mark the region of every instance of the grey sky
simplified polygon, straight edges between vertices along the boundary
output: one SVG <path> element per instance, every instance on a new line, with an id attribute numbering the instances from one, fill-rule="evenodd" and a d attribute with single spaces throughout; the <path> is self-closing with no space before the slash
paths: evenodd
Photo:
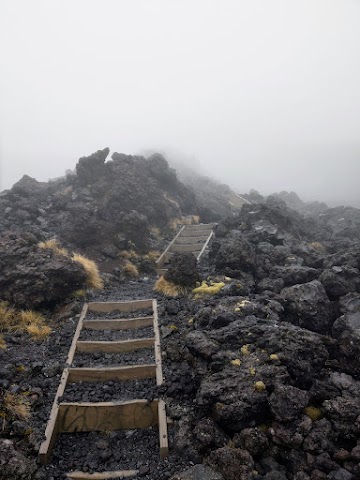
<path id="1" fill-rule="evenodd" d="M 62 175 L 66 169 L 74 167 L 78 158 L 106 146 L 112 150 L 131 154 L 150 149 L 168 150 L 197 161 L 205 172 L 243 191 L 255 188 L 265 193 L 292 188 L 307 198 L 360 203 L 360 26 L 360 2 L 356 0 L 39 0 L 1 0 L 0 5 L 0 121 L 1 189 L 9 187 L 25 173 L 41 180 Z"/>

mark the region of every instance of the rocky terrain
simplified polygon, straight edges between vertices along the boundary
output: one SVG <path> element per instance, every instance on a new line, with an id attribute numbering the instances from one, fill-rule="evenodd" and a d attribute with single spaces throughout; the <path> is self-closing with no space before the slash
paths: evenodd
<path id="1" fill-rule="evenodd" d="M 360 477 L 360 210 L 345 207 L 310 209 L 290 208 L 279 195 L 260 199 L 225 218 L 195 199 L 193 191 L 181 183 L 162 157 L 130 157 L 114 154 L 111 162 L 105 162 L 106 149 L 79 161 L 76 174 L 44 185 L 26 177 L 0 197 L 0 276 L 1 298 L 18 308 L 42 310 L 53 332 L 45 338 L 32 338 L 28 331 L 4 330 L 0 358 L 2 437 L 0 441 L 0 479 L 61 479 L 70 468 L 97 471 L 124 468 L 140 468 L 139 478 L 185 480 L 354 480 Z M 67 399 L 111 397 L 136 394 L 143 399 L 163 395 L 171 418 L 169 459 L 158 461 L 156 432 L 149 431 L 138 437 L 136 432 L 61 435 L 48 466 L 40 466 L 35 460 L 82 304 L 74 292 L 86 286 L 86 272 L 69 258 L 38 248 L 38 242 L 55 236 L 65 245 L 98 259 L 105 283 L 103 291 L 88 290 L 84 299 L 119 300 L 153 297 L 158 298 L 165 385 L 159 390 L 148 382 L 126 386 L 124 392 L 116 384 L 66 391 Z M 120 251 L 135 249 L 139 257 L 155 247 L 161 249 L 174 232 L 169 229 L 170 222 L 195 214 L 204 222 L 218 220 L 214 239 L 199 265 L 177 255 L 168 277 L 172 282 L 194 287 L 197 279 L 220 285 L 215 294 L 193 294 L 191 288 L 172 298 L 153 292 L 156 275 L 144 267 L 137 279 L 115 274 Z M 28 416 L 11 407 L 21 399 L 28 408 Z M 104 360 L 94 357 L 94 365 Z M 107 358 L 109 365 L 117 359 Z M 129 363 L 140 359 L 131 357 Z"/>

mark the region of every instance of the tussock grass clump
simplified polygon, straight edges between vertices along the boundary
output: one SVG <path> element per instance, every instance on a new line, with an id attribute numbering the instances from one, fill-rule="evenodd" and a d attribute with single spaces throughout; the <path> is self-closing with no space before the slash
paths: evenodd
<path id="1" fill-rule="evenodd" d="M 309 246 L 318 253 L 321 254 L 322 254 L 326 253 L 326 249 L 324 245 L 322 243 L 318 242 L 312 242 L 308 244 L 310 245 Z"/>
<path id="2" fill-rule="evenodd" d="M 13 324 L 15 320 L 16 316 L 16 311 L 12 308 L 10 307 L 8 302 L 2 301 L 0 301 L 0 331 L 7 331 Z"/>
<path id="3" fill-rule="evenodd" d="M 154 288 L 154 291 L 170 297 L 183 296 L 187 294 L 187 288 L 183 286 L 178 285 L 172 282 L 168 281 L 162 276 L 156 281 Z"/>
<path id="4" fill-rule="evenodd" d="M 95 262 L 84 256 L 79 254 L 74 253 L 72 259 L 76 262 L 80 263 L 84 268 L 87 275 L 86 286 L 93 289 L 102 289 L 104 285 L 102 280 L 97 266 Z"/>
<path id="5" fill-rule="evenodd" d="M 26 395 L 14 393 L 10 391 L 5 391 L 4 395 L 0 401 L 0 414 L 3 419 L 4 423 L 8 420 L 19 420 L 28 421 L 31 415 L 30 412 L 30 403 Z"/>
<path id="6" fill-rule="evenodd" d="M 135 252 L 136 251 L 132 249 L 130 250 L 123 250 L 119 252 L 119 256 L 122 258 L 130 260 L 134 260 L 138 259 L 139 255 Z"/>
<path id="7" fill-rule="evenodd" d="M 52 331 L 50 327 L 46 325 L 44 317 L 40 314 L 31 310 L 24 310 L 19 312 L 18 317 L 19 318 L 18 325 L 14 327 L 15 329 L 24 330 L 30 334 L 34 339 L 41 340 L 47 337 Z"/>
<path id="8" fill-rule="evenodd" d="M 123 270 L 126 275 L 133 278 L 137 278 L 139 277 L 139 273 L 138 269 L 132 262 L 128 261 L 126 261 L 123 267 Z"/>
<path id="9" fill-rule="evenodd" d="M 149 251 L 144 257 L 145 259 L 150 261 L 152 262 L 156 262 L 156 261 L 160 256 L 161 255 L 159 251 L 158 251 L 152 250 L 154 251 Z"/>
<path id="10" fill-rule="evenodd" d="M 0 350 L 6 350 L 7 346 L 5 341 L 2 335 L 0 335 Z"/>
<path id="11" fill-rule="evenodd" d="M 40 339 L 45 339 L 51 332 L 51 328 L 46 325 L 46 320 L 40 313 L 30 310 L 17 311 L 9 306 L 7 302 L 0 302 L 0 330 L 9 332 L 14 331 L 27 331 L 33 338 Z M 0 338 L 0 349 L 6 348 L 6 344 L 1 335 Z"/>
<path id="12" fill-rule="evenodd" d="M 57 239 L 53 238 L 46 241 L 38 243 L 38 247 L 42 249 L 47 249 L 52 251 L 57 255 L 68 256 L 69 254 L 67 250 L 65 248 L 61 247 Z"/>

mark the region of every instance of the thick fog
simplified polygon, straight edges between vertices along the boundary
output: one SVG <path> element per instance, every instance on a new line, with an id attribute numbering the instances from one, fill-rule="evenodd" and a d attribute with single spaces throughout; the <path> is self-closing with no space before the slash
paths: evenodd
<path id="1" fill-rule="evenodd" d="M 40 180 L 60 176 L 68 169 L 73 169 L 79 157 L 108 146 L 111 150 L 131 154 L 152 150 L 173 152 L 206 173 L 242 192 L 254 188 L 265 194 L 283 190 L 295 190 L 302 198 L 360 205 L 360 2 L 356 0 L 103 0 L 2 0 L 0 4 L 0 46 L 1 52 L 0 99 L 0 149 L 1 171 L 0 189 L 8 188 L 25 173 Z"/>

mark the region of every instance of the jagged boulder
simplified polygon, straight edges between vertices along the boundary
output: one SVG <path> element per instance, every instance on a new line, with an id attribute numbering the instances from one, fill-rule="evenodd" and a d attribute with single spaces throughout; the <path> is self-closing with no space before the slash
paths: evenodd
<path id="1" fill-rule="evenodd" d="M 175 253 L 172 258 L 167 271 L 165 274 L 165 279 L 178 285 L 189 287 L 193 287 L 199 279 L 199 274 L 197 270 L 197 261 L 192 253 Z"/>
<path id="2" fill-rule="evenodd" d="M 51 251 L 38 248 L 38 240 L 33 234 L 22 232 L 7 232 L 0 235 L 0 285 L 1 299 L 9 302 L 20 308 L 35 309 L 42 307 L 53 307 L 65 299 L 69 294 L 85 286 L 87 276 L 82 266 L 70 258 L 63 255 L 58 255 Z"/>
<path id="3" fill-rule="evenodd" d="M 283 303 L 285 311 L 284 318 L 289 322 L 319 333 L 326 333 L 330 331 L 334 318 L 331 304 L 323 285 L 320 281 L 315 280 L 310 282 L 292 286 L 285 288 L 281 291 L 281 296 L 284 301 Z"/>

